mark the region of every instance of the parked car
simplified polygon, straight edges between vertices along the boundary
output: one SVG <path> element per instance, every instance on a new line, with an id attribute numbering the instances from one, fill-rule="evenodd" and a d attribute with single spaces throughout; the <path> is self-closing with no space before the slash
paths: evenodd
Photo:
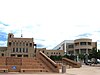
<path id="1" fill-rule="evenodd" d="M 97 63 L 100 64 L 100 59 L 97 59 Z"/>

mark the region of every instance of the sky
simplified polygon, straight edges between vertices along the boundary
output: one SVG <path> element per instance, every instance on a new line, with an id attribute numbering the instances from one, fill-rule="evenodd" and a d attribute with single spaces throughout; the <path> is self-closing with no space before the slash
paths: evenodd
<path id="1" fill-rule="evenodd" d="M 60 43 L 65 40 L 73 40 L 81 38 L 90 38 L 94 43 L 95 41 L 98 43 L 98 47 L 100 50 L 100 0 L 0 0 L 0 46 L 7 46 L 7 39 L 8 33 L 12 33 L 16 36 L 14 37 L 21 37 L 21 34 L 23 34 L 23 37 L 28 38 L 34 38 L 34 42 L 39 46 L 37 47 L 51 49 L 53 48 Z"/>

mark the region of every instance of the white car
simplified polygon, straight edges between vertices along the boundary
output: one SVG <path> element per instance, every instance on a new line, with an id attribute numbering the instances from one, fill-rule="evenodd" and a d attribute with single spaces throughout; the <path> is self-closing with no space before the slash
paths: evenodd
<path id="1" fill-rule="evenodd" d="M 97 63 L 100 63 L 100 59 L 97 59 Z"/>

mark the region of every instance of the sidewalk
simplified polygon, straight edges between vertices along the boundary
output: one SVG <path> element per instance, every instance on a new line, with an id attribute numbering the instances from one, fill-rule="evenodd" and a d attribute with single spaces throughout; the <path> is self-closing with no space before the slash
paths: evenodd
<path id="1" fill-rule="evenodd" d="M 78 75 L 100 75 L 100 67 L 90 66 L 82 65 L 82 67 L 80 68 L 74 68 L 68 69 L 65 71 L 69 74 Z"/>

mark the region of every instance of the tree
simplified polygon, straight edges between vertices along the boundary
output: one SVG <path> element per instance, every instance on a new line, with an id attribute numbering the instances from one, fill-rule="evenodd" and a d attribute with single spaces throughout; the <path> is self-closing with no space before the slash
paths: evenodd
<path id="1" fill-rule="evenodd" d="M 67 55 L 67 54 L 62 57 L 64 57 L 72 60 L 76 59 L 76 56 L 71 54 L 72 55 Z"/>
<path id="2" fill-rule="evenodd" d="M 84 60 L 85 59 L 85 55 L 83 54 L 79 54 L 79 58 L 80 60 Z"/>
<path id="3" fill-rule="evenodd" d="M 62 60 L 62 56 L 59 55 L 59 56 L 54 55 L 56 56 L 51 55 L 50 58 L 55 61 L 57 61 Z"/>
<path id="4" fill-rule="evenodd" d="M 97 58 L 98 55 L 97 48 L 93 48 L 92 51 L 92 58 Z"/>
<path id="5" fill-rule="evenodd" d="M 98 50 L 97 58 L 100 59 L 100 50 Z"/>
<path id="6" fill-rule="evenodd" d="M 98 54 L 97 49 L 98 48 L 94 47 L 88 57 L 90 58 L 88 59 L 93 59 L 93 61 L 91 62 L 97 63 Z"/>

